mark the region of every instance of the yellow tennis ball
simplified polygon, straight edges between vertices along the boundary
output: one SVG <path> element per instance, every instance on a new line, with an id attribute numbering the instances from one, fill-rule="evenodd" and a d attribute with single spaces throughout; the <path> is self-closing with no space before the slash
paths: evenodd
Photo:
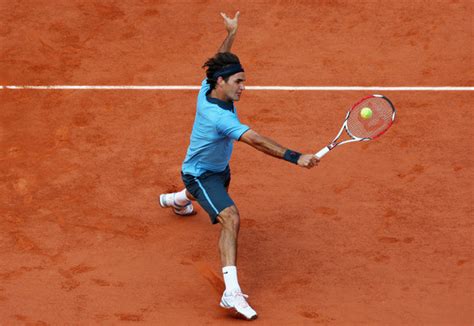
<path id="1" fill-rule="evenodd" d="M 364 107 L 360 112 L 361 117 L 364 119 L 369 119 L 372 117 L 372 113 L 373 114 L 371 109 L 367 107 Z"/>

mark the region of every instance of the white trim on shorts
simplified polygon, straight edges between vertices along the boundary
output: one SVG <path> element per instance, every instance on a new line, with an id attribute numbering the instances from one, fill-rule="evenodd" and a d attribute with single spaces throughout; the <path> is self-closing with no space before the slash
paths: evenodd
<path id="1" fill-rule="evenodd" d="M 212 202 L 205 189 L 201 183 L 196 176 L 194 179 L 196 181 L 203 192 L 205 196 L 205 197 L 217 215 L 219 214 L 219 212 Z"/>

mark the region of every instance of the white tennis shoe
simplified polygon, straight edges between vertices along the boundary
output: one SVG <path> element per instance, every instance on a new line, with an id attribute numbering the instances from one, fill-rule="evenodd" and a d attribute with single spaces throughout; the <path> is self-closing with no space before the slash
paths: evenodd
<path id="1" fill-rule="evenodd" d="M 236 313 L 242 316 L 248 320 L 253 320 L 257 318 L 257 314 L 255 310 L 251 308 L 247 301 L 248 295 L 244 294 L 239 291 L 234 291 L 230 293 L 224 292 L 221 299 L 220 306 L 227 309 L 234 309 Z"/>
<path id="2" fill-rule="evenodd" d="M 174 213 L 181 216 L 185 216 L 194 215 L 195 213 L 193 206 L 191 201 L 189 201 L 184 205 L 178 205 L 175 200 L 175 197 L 176 193 L 168 193 L 164 194 L 161 194 L 159 198 L 159 202 L 161 207 L 164 208 L 172 207 Z"/>

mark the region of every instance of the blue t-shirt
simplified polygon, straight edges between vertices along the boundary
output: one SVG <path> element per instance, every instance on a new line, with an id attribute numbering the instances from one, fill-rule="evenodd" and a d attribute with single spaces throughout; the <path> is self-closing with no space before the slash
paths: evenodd
<path id="1" fill-rule="evenodd" d="M 234 140 L 239 140 L 243 133 L 250 129 L 248 126 L 241 124 L 237 116 L 236 109 L 232 103 L 225 102 L 208 96 L 210 86 L 205 79 L 201 85 L 197 100 L 196 114 L 189 145 L 185 159 L 182 166 L 182 173 L 195 176 L 199 176 L 208 171 L 217 172 L 223 172 L 229 163 L 232 153 Z"/>

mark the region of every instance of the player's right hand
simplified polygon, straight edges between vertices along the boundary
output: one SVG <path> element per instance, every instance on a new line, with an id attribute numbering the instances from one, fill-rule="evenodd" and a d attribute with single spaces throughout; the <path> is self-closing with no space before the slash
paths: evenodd
<path id="1" fill-rule="evenodd" d="M 308 168 L 309 169 L 314 167 L 318 165 L 319 161 L 319 159 L 313 154 L 302 154 L 298 160 L 297 164 L 302 167 Z"/>
<path id="2" fill-rule="evenodd" d="M 240 13 L 238 10 L 233 19 L 229 18 L 226 14 L 221 12 L 221 15 L 224 19 L 225 26 L 228 33 L 230 34 L 234 34 L 237 32 L 238 24 L 238 19 L 240 15 Z"/>

